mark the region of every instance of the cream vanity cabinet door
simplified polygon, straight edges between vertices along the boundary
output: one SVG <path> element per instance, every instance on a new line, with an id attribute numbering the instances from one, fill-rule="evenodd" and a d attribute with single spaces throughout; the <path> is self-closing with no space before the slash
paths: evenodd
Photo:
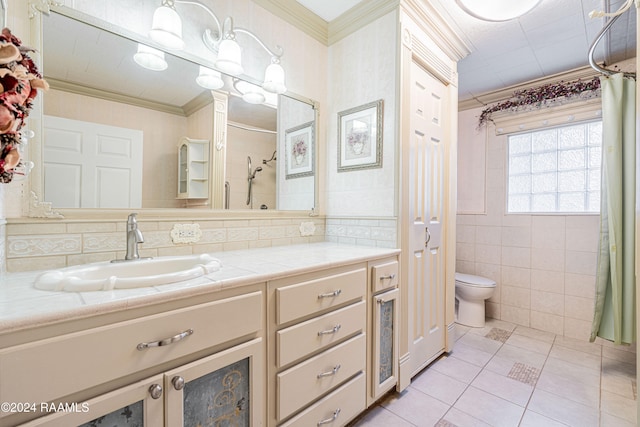
<path id="1" fill-rule="evenodd" d="M 180 142 L 178 149 L 178 185 L 177 198 L 182 199 L 205 199 L 209 197 L 210 154 L 210 145 L 208 140 L 197 140 L 183 137 Z"/>
<path id="2" fill-rule="evenodd" d="M 245 427 L 262 425 L 264 417 L 263 406 L 264 369 L 263 344 L 261 337 L 253 340 L 164 373 L 164 382 L 166 393 L 166 404 L 167 426 L 230 426 Z"/>
<path id="3" fill-rule="evenodd" d="M 399 357 L 399 296 L 400 292 L 398 288 L 399 278 L 399 266 L 397 258 L 378 261 L 371 264 L 371 311 L 372 315 L 370 332 L 371 344 L 371 360 L 370 376 L 371 388 L 369 404 L 371 404 L 396 385 L 398 381 Z"/>
<path id="4" fill-rule="evenodd" d="M 87 427 L 104 425 L 109 426 L 124 426 L 128 425 L 144 427 L 162 427 L 164 423 L 163 409 L 164 403 L 163 376 L 157 375 L 150 378 L 108 393 L 87 401 L 74 404 L 65 408 L 59 408 L 61 412 L 55 412 L 50 415 L 45 416 L 23 425 L 23 427 L 68 427 L 72 426 Z M 46 404 L 47 408 L 53 411 L 55 404 Z M 37 409 L 42 409 L 39 404 Z"/>

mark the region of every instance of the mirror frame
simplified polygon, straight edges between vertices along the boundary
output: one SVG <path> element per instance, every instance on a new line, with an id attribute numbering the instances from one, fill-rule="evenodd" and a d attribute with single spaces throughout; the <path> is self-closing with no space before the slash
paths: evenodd
<path id="1" fill-rule="evenodd" d="M 299 217 L 318 216 L 319 208 L 319 171 L 318 140 L 314 145 L 314 207 L 310 210 L 291 210 L 261 209 L 243 210 L 171 208 L 111 208 L 107 209 L 91 208 L 53 208 L 51 203 L 42 199 L 44 185 L 42 169 L 43 153 L 43 99 L 47 93 L 43 93 L 35 98 L 33 108 L 26 123 L 25 128 L 34 132 L 35 136 L 29 140 L 27 150 L 28 158 L 23 160 L 34 162 L 35 166 L 28 175 L 28 191 L 23 192 L 23 216 L 33 218 L 78 219 L 97 220 L 101 219 L 110 220 L 121 219 L 133 210 L 148 218 L 179 218 L 224 217 L 244 218 L 287 217 Z M 51 0 L 28 0 L 31 20 L 30 27 L 31 47 L 37 50 L 30 55 L 42 72 L 46 66 L 43 62 L 43 16 L 54 12 L 141 43 L 163 50 L 162 46 L 129 30 L 68 7 L 55 3 Z M 319 116 L 319 102 L 288 91 L 283 95 L 307 104 L 314 110 L 315 134 L 317 139 Z M 178 54 L 174 52 L 168 53 L 182 59 L 201 65 L 214 68 L 213 64 L 195 55 L 183 51 Z M 243 79 L 255 84 L 261 84 L 254 79 L 243 75 Z M 0 0 L 2 6 L 6 0 Z"/>

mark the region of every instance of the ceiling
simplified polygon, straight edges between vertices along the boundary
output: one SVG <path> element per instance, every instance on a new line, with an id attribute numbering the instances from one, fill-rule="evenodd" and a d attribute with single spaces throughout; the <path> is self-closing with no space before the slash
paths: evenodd
<path id="1" fill-rule="evenodd" d="M 624 0 L 543 0 L 533 11 L 515 20 L 504 22 L 488 22 L 469 16 L 458 7 L 454 0 L 430 0 L 433 5 L 451 25 L 470 49 L 472 53 L 458 63 L 459 79 L 459 97 L 461 101 L 474 98 L 482 94 L 589 65 L 588 56 L 589 47 L 604 24 L 604 18 L 592 19 L 587 15 L 594 9 L 602 10 L 605 4 L 611 2 L 610 10 L 617 10 Z M 595 58 L 599 62 L 610 64 L 635 57 L 636 41 L 636 18 L 633 8 L 620 17 L 597 48 Z M 328 22 L 355 6 L 363 0 L 296 0 Z"/>

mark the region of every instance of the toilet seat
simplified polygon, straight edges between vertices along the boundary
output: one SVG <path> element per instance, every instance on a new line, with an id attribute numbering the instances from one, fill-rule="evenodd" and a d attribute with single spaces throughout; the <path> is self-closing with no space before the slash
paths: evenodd
<path id="1" fill-rule="evenodd" d="M 481 288 L 495 287 L 496 285 L 495 281 L 491 280 L 487 278 L 468 274 L 460 273 L 455 273 L 455 281 L 471 287 L 483 287 Z"/>

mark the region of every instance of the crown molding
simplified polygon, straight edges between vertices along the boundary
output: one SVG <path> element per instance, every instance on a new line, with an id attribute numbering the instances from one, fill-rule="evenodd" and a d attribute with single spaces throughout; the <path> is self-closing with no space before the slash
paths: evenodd
<path id="1" fill-rule="evenodd" d="M 103 99 L 103 100 L 112 101 L 155 110 L 172 114 L 186 116 L 184 109 L 173 105 L 150 101 L 116 93 L 93 88 L 75 83 L 63 81 L 45 76 L 45 80 L 49 83 L 50 88 L 53 89 L 76 94 Z"/>
<path id="2" fill-rule="evenodd" d="M 328 24 L 328 46 L 344 38 L 359 29 L 381 17 L 397 9 L 400 4 L 400 0 L 367 0 L 361 2 Z"/>
<path id="3" fill-rule="evenodd" d="M 450 59 L 457 62 L 470 54 L 471 50 L 458 35 L 453 28 L 442 16 L 438 10 L 431 5 L 431 3 L 419 0 L 401 0 L 400 4 L 403 9 L 413 20 L 437 45 Z"/>
<path id="4" fill-rule="evenodd" d="M 323 44 L 328 46 L 328 23 L 321 18 L 310 11 L 295 0 L 252 0 L 257 4 L 266 10 L 296 27 Z"/>
<path id="5" fill-rule="evenodd" d="M 572 81 L 580 79 L 590 79 L 599 74 L 591 66 L 586 66 L 565 72 L 552 75 L 547 77 L 536 79 L 520 84 L 511 86 L 493 91 L 486 92 L 469 99 L 461 100 L 458 105 L 459 111 L 482 107 L 514 97 L 514 92 L 533 88 L 560 81 Z"/>
<path id="6" fill-rule="evenodd" d="M 329 46 L 377 19 L 393 11 L 399 7 L 401 0 L 369 0 L 363 1 L 349 10 L 339 17 L 328 23 L 303 6 L 295 0 L 252 0 L 266 10 L 291 24 L 325 45 Z"/>

